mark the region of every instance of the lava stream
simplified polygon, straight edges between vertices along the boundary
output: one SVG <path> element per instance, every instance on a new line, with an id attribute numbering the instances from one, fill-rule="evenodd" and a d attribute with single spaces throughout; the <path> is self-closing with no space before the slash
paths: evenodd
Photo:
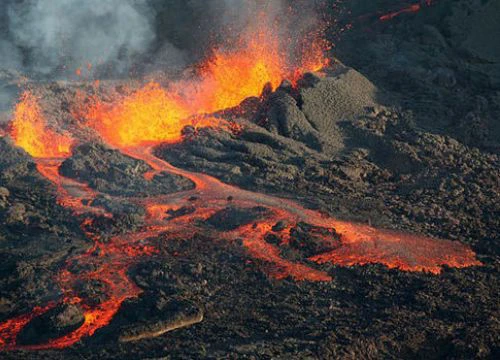
<path id="1" fill-rule="evenodd" d="M 240 189 L 222 182 L 210 176 L 178 169 L 152 155 L 153 148 L 145 148 L 127 149 L 126 154 L 144 161 L 159 171 L 169 171 L 185 177 L 197 184 L 197 189 L 190 191 L 202 199 L 200 207 L 207 209 L 221 209 L 227 206 L 227 198 L 232 197 L 232 204 L 242 207 L 263 206 L 272 210 L 273 215 L 265 219 L 225 234 L 227 238 L 241 237 L 252 256 L 285 268 L 294 269 L 298 264 L 292 264 L 281 258 L 278 251 L 264 240 L 264 236 L 269 233 L 275 223 L 281 220 L 294 224 L 302 221 L 317 227 L 333 229 L 341 236 L 341 246 L 331 252 L 315 256 L 311 260 L 320 263 L 330 261 L 341 266 L 350 266 L 358 264 L 380 263 L 392 268 L 409 271 L 425 271 L 436 274 L 440 273 L 444 265 L 459 268 L 481 264 L 475 258 L 475 253 L 462 243 L 446 240 L 439 240 L 421 236 L 401 233 L 394 231 L 377 229 L 367 225 L 352 223 L 325 217 L 322 213 L 304 208 L 292 201 Z M 298 280 L 325 280 L 329 277 L 309 267 L 300 267 L 300 272 L 292 271 L 281 277 L 291 276 Z M 164 199 L 167 204 L 179 207 L 187 204 L 186 197 L 174 199 L 175 195 Z M 148 199 L 149 206 L 157 206 L 158 202 Z M 196 213 L 188 216 L 196 218 Z M 179 203 L 185 200 L 185 204 Z"/>
<path id="2" fill-rule="evenodd" d="M 423 2 L 417 3 L 409 5 L 408 6 L 398 10 L 383 15 L 378 18 L 382 21 L 388 21 L 393 19 L 403 14 L 410 13 L 416 13 L 420 11 L 424 5 L 427 6 L 431 6 L 433 1 L 434 0 L 426 0 Z"/>
<path id="3" fill-rule="evenodd" d="M 273 225 L 282 219 L 293 225 L 302 220 L 312 225 L 335 229 L 341 236 L 341 241 L 334 251 L 318 255 L 309 260 L 321 263 L 329 261 L 342 266 L 372 263 L 380 263 L 392 268 L 410 271 L 427 271 L 438 274 L 443 266 L 464 267 L 479 264 L 472 251 L 460 243 L 376 229 L 365 225 L 348 223 L 325 217 L 321 213 L 306 209 L 293 202 L 236 188 L 207 175 L 194 173 L 178 169 L 153 155 L 153 147 L 138 147 L 124 151 L 128 155 L 144 161 L 156 171 L 175 173 L 190 179 L 198 186 L 194 189 L 180 194 L 165 195 L 136 201 L 148 210 L 147 224 L 142 231 L 124 236 L 113 237 L 108 243 L 100 243 L 97 233 L 95 246 L 85 253 L 68 260 L 68 267 L 72 264 L 92 264 L 93 272 L 73 273 L 67 269 L 62 270 L 57 280 L 64 294 L 62 302 L 81 302 L 85 313 L 85 321 L 81 327 L 67 335 L 40 345 L 20 346 L 16 348 L 42 349 L 68 347 L 84 337 L 93 335 L 96 330 L 108 324 L 119 309 L 124 300 L 138 296 L 141 291 L 127 276 L 128 267 L 142 257 L 154 255 L 155 249 L 143 242 L 164 232 L 181 236 L 189 236 L 197 231 L 197 220 L 205 220 L 227 206 L 227 198 L 231 196 L 233 204 L 243 208 L 262 206 L 268 207 L 272 213 L 265 218 L 218 235 L 230 241 L 241 238 L 250 256 L 268 265 L 268 274 L 278 279 L 290 277 L 296 280 L 321 281 L 331 281 L 330 275 L 307 264 L 294 262 L 283 258 L 280 254 L 280 247 L 267 242 L 264 237 L 273 231 Z M 75 187 L 75 183 L 59 175 L 57 163 L 39 161 L 39 168 L 59 189 L 60 203 L 71 207 L 77 212 L 84 209 L 83 205 L 66 192 L 66 185 Z M 91 279 L 106 283 L 107 299 L 96 306 L 90 306 L 74 294 L 73 286 L 79 281 Z M 14 349 L 16 336 L 33 316 L 25 315 L 0 325 L 0 346 Z M 188 198 L 196 195 L 199 199 L 192 213 L 169 220 L 165 215 L 168 208 L 179 208 L 189 204 Z M 83 197 L 95 196 L 95 192 L 89 190 L 79 192 Z"/>
<path id="4" fill-rule="evenodd" d="M 34 349 L 61 348 L 72 345 L 84 337 L 93 335 L 95 331 L 109 323 L 125 300 L 139 295 L 141 291 L 127 276 L 128 267 L 143 257 L 155 254 L 156 250 L 144 241 L 149 238 L 153 238 L 165 232 L 176 237 L 188 237 L 200 230 L 198 220 L 205 220 L 228 205 L 227 198 L 232 197 L 232 204 L 249 209 L 256 206 L 263 206 L 270 209 L 270 214 L 263 219 L 223 232 L 214 231 L 214 235 L 232 241 L 240 238 L 249 255 L 263 264 L 269 276 L 279 279 L 290 277 L 298 281 L 331 281 L 331 275 L 312 266 L 313 262 L 321 263 L 331 262 L 340 266 L 347 266 L 380 263 L 392 268 L 408 271 L 426 271 L 436 274 L 440 273 L 443 265 L 454 267 L 466 267 L 480 264 L 471 250 L 461 243 L 376 229 L 366 225 L 349 223 L 329 218 L 318 212 L 306 209 L 291 201 L 235 188 L 207 175 L 194 173 L 178 169 L 153 155 L 153 147 L 139 147 L 123 150 L 128 155 L 144 161 L 157 171 L 175 173 L 190 179 L 198 186 L 193 190 L 144 199 L 134 199 L 137 203 L 146 207 L 148 215 L 146 225 L 140 232 L 114 237 L 106 243 L 100 243 L 97 233 L 95 246 L 83 254 L 68 260 L 68 268 L 72 264 L 91 264 L 94 271 L 73 273 L 67 269 L 62 270 L 57 279 L 64 295 L 62 303 L 80 303 L 85 312 L 85 322 L 80 328 L 64 336 L 39 345 L 16 346 L 15 339 L 24 326 L 36 315 L 27 314 L 0 325 L 0 347 L 11 349 L 15 348 Z M 334 229 L 341 237 L 341 241 L 332 252 L 323 253 L 309 259 L 311 264 L 290 261 L 280 255 L 280 246 L 287 244 L 291 227 L 302 220 L 312 225 Z M 89 305 L 75 295 L 73 288 L 77 282 L 91 279 L 101 281 L 107 285 L 107 299 L 96 306 Z M 274 245 L 266 242 L 266 235 L 273 232 L 273 225 L 284 219 L 290 224 L 283 234 L 276 234 L 283 238 L 282 245 Z M 198 197 L 194 212 L 170 220 L 166 215 L 168 209 L 177 209 L 191 204 L 192 195 Z M 64 178 L 56 171 L 48 171 L 43 167 L 39 167 L 61 189 L 68 185 L 75 186 L 74 182 Z M 65 191 L 60 189 L 61 204 L 71 204 L 77 212 L 81 202 L 68 201 Z M 37 316 L 44 312 L 35 309 Z M 325 237 L 325 242 L 336 240 Z M 87 197 L 89 192 L 81 192 Z"/>

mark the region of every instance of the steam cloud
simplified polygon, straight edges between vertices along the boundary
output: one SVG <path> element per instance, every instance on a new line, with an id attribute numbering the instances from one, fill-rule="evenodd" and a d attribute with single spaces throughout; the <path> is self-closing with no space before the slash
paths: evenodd
<path id="1" fill-rule="evenodd" d="M 76 70 L 81 67 L 86 72 L 87 64 L 92 64 L 93 70 L 101 69 L 101 73 L 119 74 L 129 71 L 136 58 L 146 53 L 156 38 L 154 25 L 155 13 L 147 1 L 121 0 L 2 0 L 0 7 L 0 111 L 10 108 L 12 100 L 16 97 L 16 89 L 10 83 L 14 72 L 23 74 L 30 78 L 54 79 L 74 75 Z"/>
<path id="2" fill-rule="evenodd" d="M 32 0 L 3 5 L 8 19 L 8 33 L 10 42 L 17 52 L 12 51 L 0 60 L 11 63 L 20 57 L 19 52 L 24 53 L 23 62 L 17 64 L 19 68 L 45 74 L 51 74 L 66 67 L 72 67 L 87 63 L 96 64 L 107 64 L 111 62 L 120 69 L 127 65 L 132 57 L 146 51 L 156 36 L 151 21 L 152 13 L 147 5 L 138 5 L 138 1 L 128 0 Z"/>

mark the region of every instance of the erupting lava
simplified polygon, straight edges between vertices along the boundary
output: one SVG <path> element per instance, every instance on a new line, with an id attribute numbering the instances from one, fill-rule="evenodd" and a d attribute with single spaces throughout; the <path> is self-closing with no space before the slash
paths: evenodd
<path id="1" fill-rule="evenodd" d="M 59 203 L 84 216 L 82 228 L 94 243 L 91 249 L 68 260 L 56 279 L 62 291 L 59 303 L 78 304 L 84 312 L 84 323 L 78 329 L 38 345 L 17 345 L 18 335 L 32 319 L 54 308 L 57 304 L 50 304 L 0 324 L 0 349 L 39 349 L 68 347 L 110 323 L 124 301 L 140 295 L 141 291 L 127 275 L 128 267 L 141 260 L 158 253 L 147 241 L 162 234 L 187 238 L 200 231 L 231 241 L 241 239 L 249 255 L 265 268 L 268 275 L 280 279 L 290 277 L 299 281 L 330 281 L 332 277 L 317 265 L 328 261 L 341 266 L 376 263 L 408 271 L 427 271 L 438 275 L 443 266 L 466 267 L 480 264 L 468 247 L 457 242 L 404 234 L 336 220 L 300 206 L 294 202 L 238 189 L 209 176 L 178 169 L 153 155 L 154 145 L 182 141 L 181 131 L 186 125 L 203 126 L 218 126 L 217 120 L 203 115 L 235 106 L 249 96 L 259 96 L 266 84 L 276 87 L 284 77 L 296 80 L 297 74 L 318 69 L 327 64 L 318 42 L 312 42 L 297 67 L 279 49 L 275 39 L 264 32 L 250 40 L 243 42 L 237 51 L 215 51 L 214 56 L 204 65 L 199 79 L 173 83 L 166 89 L 152 83 L 112 103 L 96 102 L 87 110 L 87 124 L 98 132 L 104 140 L 129 156 L 142 160 L 152 167 L 154 171 L 144 174 L 147 181 L 160 172 L 175 173 L 191 180 L 196 186 L 193 190 L 155 197 L 127 199 L 145 208 L 147 214 L 145 226 L 139 231 L 102 241 L 92 225 L 97 216 L 114 216 L 89 205 L 98 193 L 85 185 L 63 177 L 58 170 L 64 158 L 70 156 L 71 139 L 48 129 L 40 108 L 32 93 L 25 93 L 16 108 L 10 134 L 17 144 L 34 156 L 40 173 L 53 182 L 58 190 Z M 289 245 L 296 227 L 302 223 L 315 228 L 312 232 L 329 249 L 299 262 L 283 258 L 281 248 Z M 207 225 L 211 217 L 227 209 L 229 205 L 260 214 L 249 222 L 222 229 Z M 106 297 L 98 303 L 79 297 L 75 288 L 78 282 L 87 280 L 99 281 L 104 284 Z M 170 218 L 167 210 L 192 209 Z M 279 221 L 287 224 L 281 230 L 275 227 Z M 278 239 L 278 243 L 266 240 L 271 235 Z"/>
<path id="2" fill-rule="evenodd" d="M 181 136 L 181 130 L 186 126 L 191 124 L 190 114 L 186 106 L 179 97 L 169 93 L 155 83 L 150 83 L 128 97 L 121 99 L 116 103 L 109 106 L 98 102 L 91 108 L 87 117 L 91 119 L 92 125 L 103 137 L 107 142 L 116 146 L 122 146 L 126 145 L 133 146 L 143 143 L 164 142 L 177 142 Z"/>
<path id="3" fill-rule="evenodd" d="M 70 155 L 70 149 L 72 142 L 71 138 L 57 133 L 47 127 L 45 118 L 39 105 L 38 100 L 30 91 L 25 91 L 15 109 L 13 121 L 11 123 L 11 135 L 17 145 L 21 147 L 27 152 L 34 157 L 39 158 L 64 157 Z"/>
<path id="4" fill-rule="evenodd" d="M 173 82 L 166 89 L 155 83 L 146 84 L 142 89 L 111 104 L 103 103 L 97 99 L 84 116 L 89 121 L 89 125 L 98 131 L 107 142 L 117 147 L 124 147 L 163 142 L 170 143 L 180 141 L 182 129 L 188 125 L 196 127 L 205 126 L 217 127 L 223 125 L 214 118 L 207 119 L 204 115 L 237 106 L 245 99 L 254 96 L 259 96 L 268 83 L 274 89 L 279 86 L 283 79 L 297 80 L 300 75 L 309 71 L 318 71 L 327 66 L 329 61 L 325 54 L 327 43 L 319 39 L 315 39 L 302 49 L 297 66 L 297 59 L 293 59 L 271 30 L 262 30 L 253 34 L 243 37 L 237 46 L 237 50 L 216 49 L 211 57 L 203 64 L 199 65 L 200 73 L 198 78 Z"/>
<path id="5" fill-rule="evenodd" d="M 286 58 L 280 50 L 279 41 L 271 34 L 261 31 L 253 37 L 239 45 L 240 51 L 226 51 L 222 49 L 216 50 L 211 58 L 201 67 L 202 75 L 200 82 L 192 85 L 181 84 L 182 87 L 187 87 L 186 94 L 193 99 L 194 110 L 200 113 L 210 113 L 239 105 L 246 98 L 259 95 L 267 83 L 276 88 L 286 76 Z"/>

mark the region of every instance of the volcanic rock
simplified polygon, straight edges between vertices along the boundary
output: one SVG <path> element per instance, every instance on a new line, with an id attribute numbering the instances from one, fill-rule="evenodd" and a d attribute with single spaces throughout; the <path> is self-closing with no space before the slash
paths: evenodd
<path id="1" fill-rule="evenodd" d="M 122 331 L 119 337 L 119 342 L 131 342 L 160 336 L 168 332 L 193 325 L 202 321 L 204 315 L 202 310 L 195 304 L 189 301 L 175 298 L 171 299 L 161 296 L 154 299 L 145 311 L 143 309 L 140 314 L 137 314 L 138 322 L 133 327 L 129 327 Z"/>
<path id="2" fill-rule="evenodd" d="M 25 221 L 26 212 L 26 208 L 24 204 L 20 203 L 14 203 L 8 210 L 7 214 L 6 223 L 9 224 L 21 223 Z"/>
<path id="3" fill-rule="evenodd" d="M 272 228 L 272 229 L 274 232 L 278 232 L 282 231 L 287 227 L 287 223 L 284 221 L 278 221 Z"/>
<path id="4" fill-rule="evenodd" d="M 2 207 L 6 206 L 4 204 L 6 203 L 10 194 L 9 190 L 8 189 L 4 187 L 0 187 L 0 206 Z"/>
<path id="5" fill-rule="evenodd" d="M 57 338 L 77 329 L 84 323 L 84 315 L 81 309 L 75 305 L 63 304 L 65 305 L 60 305 L 33 319 L 21 332 L 18 337 L 19 344 L 30 345 L 40 344 L 46 342 L 47 340 Z"/>
<path id="6" fill-rule="evenodd" d="M 86 303 L 92 306 L 95 306 L 99 304 L 108 299 L 107 290 L 109 290 L 107 285 L 104 282 L 96 280 L 91 280 L 85 281 L 85 280 L 76 284 L 75 289 L 76 293 L 80 298 L 85 299 Z"/>
<path id="7" fill-rule="evenodd" d="M 119 214 L 132 216 L 136 221 L 136 222 L 140 222 L 142 218 L 145 214 L 144 208 L 137 205 L 131 202 L 122 200 L 117 200 L 107 195 L 99 195 L 92 201 L 91 205 L 104 208 L 105 210 L 115 214 Z"/>
<path id="8" fill-rule="evenodd" d="M 135 267 L 133 277 L 134 281 L 144 289 L 153 291 L 153 289 L 160 288 L 163 295 L 173 296 L 179 291 L 178 286 L 179 278 L 172 270 L 168 263 L 164 262 L 147 261 L 139 264 Z"/>
<path id="9" fill-rule="evenodd" d="M 497 41 L 499 29 L 499 3 L 494 0 L 479 1 L 475 0 L 452 1 L 444 0 L 438 2 L 434 0 L 429 8 L 422 7 L 417 16 L 402 16 L 399 20 L 382 24 L 380 31 L 370 36 L 360 29 L 347 34 L 343 41 L 337 44 L 336 56 L 365 75 L 376 85 L 391 94 L 391 102 L 413 112 L 415 125 L 430 132 L 444 134 L 453 137 L 466 145 L 498 153 L 500 134 L 500 129 L 497 125 L 498 113 L 498 89 L 500 89 L 500 65 Z M 479 111 L 474 104 L 477 95 L 487 99 L 489 105 Z M 476 112 L 476 120 L 472 124 L 466 119 L 471 110 Z M 480 136 L 470 136 L 473 132 L 480 133 Z M 352 7 L 360 7 L 356 3 Z"/>
<path id="10" fill-rule="evenodd" d="M 305 145 L 277 134 L 272 133 L 261 127 L 249 122 L 241 121 L 245 130 L 239 135 L 235 136 L 228 133 L 209 129 L 201 129 L 197 137 L 186 140 L 180 144 L 159 147 L 155 154 L 167 159 L 176 165 L 193 170 L 203 168 L 210 174 L 216 176 L 225 182 L 238 182 L 244 187 L 262 185 L 273 187 L 284 181 L 289 183 L 300 174 L 304 161 L 301 154 L 307 154 L 307 158 L 315 158 L 316 152 Z M 265 179 L 256 179 L 253 175 L 262 169 L 266 168 Z"/>
<path id="11" fill-rule="evenodd" d="M 322 77 L 310 74 L 314 81 L 302 81 L 304 87 L 299 87 L 296 94 L 291 94 L 280 88 L 270 95 L 266 101 L 260 104 L 261 108 L 257 113 L 264 114 L 267 121 L 258 126 L 242 119 L 238 120 L 243 130 L 237 135 L 206 129 L 200 129 L 198 136 L 187 139 L 182 143 L 158 148 L 156 153 L 175 165 L 192 170 L 202 169 L 224 181 L 234 183 L 247 188 L 258 189 L 267 188 L 275 191 L 294 186 L 308 186 L 300 183 L 303 175 L 314 177 L 316 186 L 332 180 L 332 176 L 325 172 L 323 164 L 327 164 L 332 155 L 340 152 L 351 137 L 347 124 L 354 120 L 367 115 L 368 108 L 380 107 L 376 102 L 375 97 L 378 93 L 374 85 L 356 71 L 337 63 L 335 70 Z M 330 163 L 326 165 L 335 173 L 334 165 Z"/>
<path id="12" fill-rule="evenodd" d="M 0 162 L 0 179 L 7 184 L 12 181 L 21 177 L 36 176 L 35 166 L 29 155 L 20 148 L 14 146 L 10 140 L 6 138 L 0 138 L 0 153 L 2 154 L 2 158 Z"/>
<path id="13" fill-rule="evenodd" d="M 472 59 L 470 66 L 475 70 L 487 75 L 491 85 L 500 87 L 500 48 L 493 42 L 500 37 L 500 29 L 498 26 L 500 19 L 500 4 L 496 1 L 482 1 L 480 5 L 472 3 L 462 6 L 455 5 L 452 10 L 454 15 L 450 17 L 448 25 L 451 33 L 451 40 L 455 46 L 464 52 Z"/>
<path id="14" fill-rule="evenodd" d="M 99 143 L 87 143 L 76 147 L 73 151 L 73 156 L 63 162 L 60 170 L 62 175 L 88 183 L 90 187 L 107 194 L 119 196 L 132 196 L 143 197 L 152 195 L 165 194 L 191 189 L 195 186 L 191 181 L 175 174 L 163 173 L 155 175 L 150 182 L 143 177 L 147 172 L 153 170 L 143 162 L 124 155 L 119 152 Z"/>
<path id="15" fill-rule="evenodd" d="M 233 207 L 228 207 L 217 212 L 206 220 L 206 223 L 220 231 L 230 231 L 242 226 L 247 225 L 255 221 L 264 217 L 269 213 L 269 209 L 262 207 L 245 208 Z"/>
<path id="16" fill-rule="evenodd" d="M 308 121 L 305 115 L 299 108 L 295 99 L 285 91 L 280 89 L 269 96 L 268 102 L 266 106 L 268 110 L 266 115 L 268 120 L 266 127 L 271 131 L 281 135 L 304 143 L 311 148 L 318 151 L 322 150 L 324 139 L 323 141 L 320 134 Z"/>
<path id="17" fill-rule="evenodd" d="M 304 257 L 311 257 L 318 254 L 332 251 L 340 245 L 340 235 L 338 234 L 332 229 L 322 228 L 301 222 L 295 227 L 290 230 L 290 238 L 289 245 L 296 250 L 301 252 Z"/>
<path id="18" fill-rule="evenodd" d="M 169 219 L 173 219 L 184 216 L 190 214 L 194 213 L 196 210 L 197 209 L 193 206 L 184 206 L 180 208 L 175 210 L 171 209 L 170 208 L 167 212 L 167 218 Z"/>

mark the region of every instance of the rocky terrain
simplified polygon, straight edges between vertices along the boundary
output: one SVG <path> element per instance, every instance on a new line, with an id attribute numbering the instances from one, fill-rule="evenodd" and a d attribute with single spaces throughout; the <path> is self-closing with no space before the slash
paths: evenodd
<path id="1" fill-rule="evenodd" d="M 210 216 L 200 225 L 204 230 L 180 238 L 164 232 L 149 240 L 159 251 L 134 263 L 126 273 L 143 293 L 125 301 L 109 324 L 67 349 L 3 351 L 0 357 L 7 359 L 149 359 L 236 358 L 449 359 L 496 358 L 500 357 L 500 332 L 498 295 L 500 263 L 500 55 L 494 42 L 499 31 L 500 11 L 497 1 L 437 1 L 415 13 L 403 14 L 388 22 L 381 22 L 377 12 L 398 7 L 398 1 L 382 1 L 371 4 L 356 0 L 346 5 L 350 12 L 338 21 L 354 25 L 336 44 L 334 64 L 322 74 L 305 74 L 294 88 L 287 80 L 275 91 L 265 90 L 261 98 L 249 98 L 238 107 L 214 115 L 238 123 L 238 131 L 231 132 L 215 128 L 185 128 L 183 142 L 155 147 L 154 155 L 181 169 L 210 175 L 230 185 L 297 201 L 306 207 L 344 220 L 469 244 L 483 265 L 459 269 L 448 267 L 439 275 L 422 272 L 406 272 L 375 264 L 342 267 L 330 263 L 313 266 L 333 277 L 329 282 L 296 281 L 291 278 L 279 280 L 267 275 L 261 262 L 251 257 L 239 241 L 227 242 L 209 229 L 228 231 L 270 216 L 265 207 L 241 210 L 228 198 L 226 208 Z M 112 218 L 95 214 L 93 224 L 81 227 L 85 215 L 75 215 L 58 203 L 55 186 L 40 175 L 32 158 L 6 138 L 0 138 L 0 299 L 0 323 L 62 296 L 54 278 L 67 259 L 93 248 L 87 233 L 99 232 L 106 240 L 142 227 L 146 213 L 134 200 L 192 190 L 195 183 L 183 176 L 166 172 L 154 173 L 150 165 L 103 144 L 90 132 L 59 169 L 62 175 L 85 183 L 99 194 L 90 205 L 113 214 Z M 62 304 L 31 321 L 18 336 L 19 345 L 40 344 L 77 329 L 85 319 L 78 304 Z M 280 247 L 282 258 L 305 260 L 330 248 L 316 234 L 327 231 L 301 222 L 292 230 L 289 245 Z M 38 84 L 51 117 L 69 127 L 75 125 L 68 103 L 77 90 L 92 91 L 88 84 Z M 107 284 L 85 280 L 78 289 L 80 296 L 99 302 L 105 302 Z M 163 214 L 173 220 L 195 211 L 196 198 L 191 205 Z M 120 91 L 120 82 L 109 82 L 107 92 Z M 276 223 L 275 233 L 288 225 Z"/>

